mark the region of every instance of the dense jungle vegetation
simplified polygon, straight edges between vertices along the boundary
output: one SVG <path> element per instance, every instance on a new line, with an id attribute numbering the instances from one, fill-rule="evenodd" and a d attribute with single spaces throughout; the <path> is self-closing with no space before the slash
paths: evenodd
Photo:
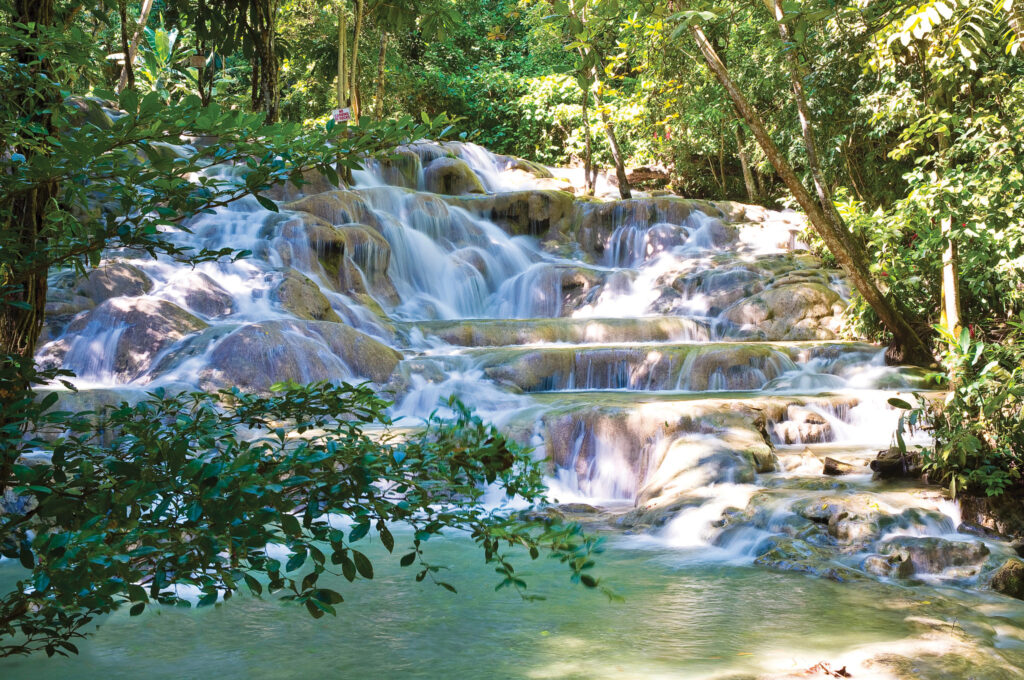
<path id="1" fill-rule="evenodd" d="M 403 140 L 458 134 L 493 150 L 553 166 L 581 165 L 615 178 L 619 191 L 666 189 L 683 196 L 793 207 L 810 215 L 808 238 L 819 254 L 846 270 L 856 290 L 846 332 L 893 346 L 894 356 L 933 367 L 948 397 L 907 418 L 934 428 L 935 445 L 924 454 L 929 477 L 957 493 L 1018 497 L 1024 486 L 1024 5 L 1016 0 L 682 2 L 633 0 L 223 0 L 3 0 L 0 4 L 0 225 L 0 493 L 25 499 L 20 511 L 0 515 L 0 554 L 19 560 L 32 575 L 0 600 L 0 654 L 76 651 L 72 641 L 90 618 L 124 604 L 139 612 L 151 601 L 175 601 L 164 589 L 179 582 L 198 586 L 211 603 L 219 591 L 283 589 L 317 616 L 333 612 L 342 595 L 318 586 L 316 576 L 334 564 L 350 579 L 373 577 L 372 564 L 352 545 L 372 531 L 387 545 L 391 521 L 419 521 L 416 541 L 401 562 L 419 565 L 416 579 L 437 576 L 421 545 L 445 526 L 470 530 L 509 587 L 524 587 L 502 551 L 509 544 L 553 551 L 587 587 L 594 543 L 573 526 L 488 515 L 474 506 L 478 483 L 494 481 L 532 501 L 544 495 L 535 461 L 465 410 L 455 421 L 432 421 L 419 437 L 384 445 L 362 433 L 362 425 L 387 421 L 380 398 L 357 386 L 282 386 L 277 395 L 163 395 L 111 414 L 107 423 L 48 411 L 54 401 L 34 399 L 37 386 L 63 376 L 34 366 L 50 268 L 94 265 L 105 247 L 124 246 L 192 261 L 245 256 L 244 252 L 183 252 L 163 236 L 196 215 L 252 194 L 272 208 L 263 194 L 276 183 L 317 169 L 338 182 L 367 155 L 383 155 Z M 327 431 L 296 450 L 276 427 L 284 419 Z M 295 555 L 285 566 L 251 551 L 282 535 Z M 196 157 L 178 158 L 160 146 L 183 139 L 212 138 Z M 317 518 L 333 509 L 364 518 L 348 534 Z M 211 163 L 239 165 L 242 173 L 193 180 L 193 173 Z M 28 465 L 22 456 L 40 447 L 53 448 L 53 465 Z M 359 125 L 336 125 L 330 117 L 337 107 L 349 108 Z M 256 445 L 234 438 L 240 424 L 265 435 Z M 286 575 L 309 559 L 316 569 L 301 582 Z M 382 478 L 401 488 L 402 502 L 372 483 Z M 71 430 L 57 445 L 43 434 L 57 425 Z M 326 424 L 337 413 L 356 414 L 351 422 Z M 101 114 L 103 106 L 120 112 L 112 123 Z"/>

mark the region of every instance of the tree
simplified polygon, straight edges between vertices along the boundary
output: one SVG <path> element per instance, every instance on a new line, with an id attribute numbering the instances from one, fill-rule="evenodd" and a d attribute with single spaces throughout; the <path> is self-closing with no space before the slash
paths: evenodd
<path id="1" fill-rule="evenodd" d="M 141 35 L 148 22 L 149 15 L 153 5 L 152 0 L 143 0 L 140 9 L 140 15 L 131 39 L 127 40 L 126 11 L 126 0 L 121 1 L 121 17 L 123 54 L 124 64 L 122 68 L 117 90 L 119 92 L 127 87 L 134 88 L 134 78 L 133 67 Z"/>
<path id="2" fill-rule="evenodd" d="M 156 91 L 142 96 L 127 87 L 116 100 L 121 114 L 112 121 L 94 101 L 91 118 L 61 96 L 74 74 L 96 62 L 93 43 L 80 31 L 59 25 L 51 4 L 20 0 L 12 9 L 19 21 L 0 28 L 1 83 L 24 97 L 8 100 L 2 130 L 11 150 L 0 159 L 0 195 L 3 344 L 0 348 L 0 493 L 0 555 L 20 560 L 26 576 L 0 598 L 0 656 L 36 652 L 69 654 L 94 618 L 127 604 L 136 615 L 150 603 L 179 603 L 176 584 L 200 587 L 204 606 L 241 589 L 284 593 L 317 617 L 333 612 L 343 595 L 319 584 L 318 577 L 334 564 L 348 580 L 373 577 L 373 566 L 355 544 L 373 531 L 389 550 L 396 544 L 388 526 L 403 521 L 417 530 L 402 565 L 418 564 L 417 579 L 436 579 L 440 567 L 428 561 L 423 544 L 446 528 L 467 529 L 502 575 L 499 587 L 523 588 L 504 547 L 521 546 L 535 559 L 542 549 L 565 562 L 574 580 L 597 589 L 590 556 L 598 545 L 574 527 L 489 512 L 478 504 L 487 483 L 534 502 L 543 500 L 540 463 L 456 403 L 454 421 L 430 420 L 420 432 L 399 440 L 370 438 L 362 430 L 369 423 L 389 425 L 384 402 L 365 387 L 346 385 L 278 386 L 271 397 L 233 392 L 170 395 L 159 391 L 137 405 L 122 404 L 102 413 L 54 413 L 55 393 L 39 398 L 37 389 L 68 374 L 61 371 L 37 371 L 31 358 L 45 304 L 46 273 L 52 268 L 96 265 L 106 247 L 122 247 L 191 261 L 245 256 L 244 251 L 184 251 L 167 233 L 186 227 L 188 218 L 250 195 L 270 211 L 278 207 L 260 193 L 277 181 L 302 184 L 304 173 L 316 169 L 338 185 L 338 170 L 355 167 L 370 154 L 385 155 L 401 142 L 430 135 L 436 127 L 405 118 L 378 124 L 365 122 L 352 137 L 290 125 L 264 125 L 264 115 L 206 107 L 193 95 L 167 104 Z M 167 153 L 159 142 L 179 143 L 185 134 L 217 138 L 185 157 Z M 267 556 L 267 543 L 283 543 L 291 553 L 285 565 Z M 337 514 L 350 518 L 354 527 L 345 533 L 331 523 Z M 44 464 L 28 464 L 29 453 L 49 455 Z M 233 165 L 230 181 L 211 168 Z"/>
<path id="3" fill-rule="evenodd" d="M 814 228 L 851 280 L 858 291 L 877 313 L 903 351 L 904 360 L 914 363 L 931 363 L 932 357 L 926 345 L 896 306 L 881 293 L 868 270 L 863 250 L 843 224 L 831 220 L 821 206 L 813 200 L 765 129 L 759 116 L 733 81 L 697 20 L 708 18 L 702 14 L 686 13 L 684 27 L 688 27 L 707 65 L 731 98 L 739 114 L 749 127 L 775 169 L 808 217 Z"/>

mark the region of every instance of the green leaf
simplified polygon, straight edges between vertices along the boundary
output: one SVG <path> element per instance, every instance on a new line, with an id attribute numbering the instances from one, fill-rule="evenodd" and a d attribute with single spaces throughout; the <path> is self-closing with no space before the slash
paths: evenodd
<path id="1" fill-rule="evenodd" d="M 256 193 L 255 197 L 257 201 L 261 206 L 270 211 L 275 213 L 279 212 L 279 208 L 275 202 L 261 195 L 257 194 Z"/>
<path id="2" fill-rule="evenodd" d="M 360 575 L 367 579 L 373 579 L 373 569 L 372 564 L 368 558 L 361 552 L 353 550 L 352 553 L 355 565 Z"/>

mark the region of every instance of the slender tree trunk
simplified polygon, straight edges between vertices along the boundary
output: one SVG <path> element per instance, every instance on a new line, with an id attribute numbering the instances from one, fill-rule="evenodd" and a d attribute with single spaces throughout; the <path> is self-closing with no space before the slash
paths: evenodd
<path id="1" fill-rule="evenodd" d="M 132 65 L 136 56 L 140 39 L 147 22 L 153 4 L 153 0 L 142 0 L 140 11 L 140 17 L 127 51 L 125 55 L 125 64 L 122 69 L 117 91 L 119 92 L 129 86 L 129 81 L 134 88 L 134 75 L 132 69 Z"/>
<path id="2" fill-rule="evenodd" d="M 347 13 L 346 0 L 342 0 L 339 4 L 338 25 L 338 75 L 337 90 L 338 108 L 346 108 L 348 105 L 347 74 Z"/>
<path id="3" fill-rule="evenodd" d="M 958 336 L 960 331 L 961 321 L 961 306 L 960 299 L 958 246 L 952 230 L 952 214 L 941 217 L 940 230 L 946 246 L 942 256 L 941 307 L 941 322 L 943 326 L 951 335 Z M 938 139 L 940 154 L 944 159 L 949 147 L 949 140 L 948 136 L 940 134 Z"/>
<path id="4" fill-rule="evenodd" d="M 724 133 L 721 126 L 719 128 L 719 154 L 718 158 L 719 170 L 721 181 L 720 190 L 722 200 L 728 199 L 727 179 L 724 166 L 725 152 L 725 144 Z"/>
<path id="5" fill-rule="evenodd" d="M 128 57 L 131 47 L 128 31 L 127 0 L 119 0 L 118 7 L 120 22 L 120 32 L 121 48 L 123 57 L 122 76 L 124 77 L 127 87 L 134 88 L 135 84 L 134 73 L 132 62 Z"/>
<path id="6" fill-rule="evenodd" d="M 378 57 L 377 74 L 375 86 L 374 107 L 374 118 L 379 121 L 383 119 L 383 102 L 385 78 L 386 52 L 390 35 L 386 32 L 383 32 Z"/>
<path id="7" fill-rule="evenodd" d="M 360 113 L 360 103 L 358 83 L 359 64 L 358 60 L 362 28 L 364 16 L 364 0 L 355 0 L 355 9 L 356 15 L 355 20 L 352 51 L 351 64 L 349 71 L 349 77 L 350 83 L 349 90 L 352 108 L 353 118 L 358 121 Z"/>
<path id="8" fill-rule="evenodd" d="M 595 93 L 595 102 L 598 106 L 604 129 L 608 138 L 615 167 L 619 188 L 621 199 L 631 199 L 631 191 L 625 170 L 624 163 L 613 124 L 610 119 L 601 99 L 601 91 L 602 85 L 595 75 L 596 88 Z"/>
<path id="9" fill-rule="evenodd" d="M 1024 0 L 1011 0 L 1007 15 L 1008 23 L 1021 51 L 1024 51 Z"/>
<path id="10" fill-rule="evenodd" d="M 752 203 L 757 202 L 759 199 L 757 188 L 753 175 L 749 158 L 745 146 L 745 141 L 741 122 L 737 121 L 734 129 L 734 133 L 738 151 L 747 198 Z"/>
<path id="11" fill-rule="evenodd" d="M 730 97 L 739 114 L 747 124 L 775 169 L 808 217 L 810 222 L 859 292 L 890 331 L 903 352 L 904 359 L 912 363 L 931 363 L 933 359 L 928 348 L 900 311 L 883 295 L 873 280 L 867 267 L 864 253 L 843 224 L 832 221 L 806 190 L 784 156 L 767 133 L 759 116 L 733 81 L 701 28 L 693 25 L 691 32 L 708 66 Z"/>
<path id="12" fill-rule="evenodd" d="M 589 105 L 590 93 L 589 88 L 583 88 L 582 118 L 584 131 L 585 144 L 584 161 L 584 194 L 592 197 L 595 193 L 595 181 L 593 175 L 594 166 L 593 161 L 593 150 L 592 137 L 589 122 Z"/>
<path id="13" fill-rule="evenodd" d="M 791 39 L 789 28 L 784 22 L 781 0 L 772 0 L 772 8 L 782 42 L 787 44 L 785 49 L 791 83 L 797 108 L 808 165 L 822 209 L 833 223 L 844 224 L 841 216 L 836 212 L 830 191 L 824 179 L 821 169 L 811 123 L 810 113 L 803 87 L 797 53 Z"/>

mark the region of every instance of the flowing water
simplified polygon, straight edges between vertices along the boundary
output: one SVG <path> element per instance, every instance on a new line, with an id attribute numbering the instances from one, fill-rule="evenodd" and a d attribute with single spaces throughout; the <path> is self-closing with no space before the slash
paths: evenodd
<path id="1" fill-rule="evenodd" d="M 111 615 L 75 660 L 5 661 L 3 678 L 227 677 L 674 678 L 774 677 L 824 661 L 857 670 L 855 677 L 1019 677 L 1024 657 L 1024 604 L 984 590 L 987 577 L 1013 551 L 1004 543 L 963 533 L 958 508 L 934 488 L 872 481 L 867 461 L 890 444 L 898 416 L 886 399 L 928 387 L 917 370 L 886 366 L 882 347 L 836 339 L 848 292 L 843 278 L 800 249 L 798 215 L 657 196 L 618 202 L 575 200 L 541 170 L 471 145 L 422 143 L 406 146 L 392 161 L 368 164 L 351 190 L 334 190 L 321 182 L 279 190 L 280 214 L 245 201 L 194 221 L 183 245 L 252 250 L 247 260 L 190 267 L 115 251 L 85 282 L 55 273 L 47 334 L 38 358 L 76 371 L 82 393 L 61 395 L 67 407 L 137 398 L 152 387 L 264 389 L 277 380 L 370 380 L 395 395 L 394 416 L 420 420 L 452 393 L 551 461 L 550 487 L 563 512 L 610 537 L 599 571 L 626 599 L 618 604 L 568 586 L 556 566 L 531 563 L 530 584 L 549 599 L 530 604 L 492 590 L 493 576 L 465 536 L 436 541 L 434 558 L 452 565 L 458 596 L 414 582 L 382 556 L 375 581 L 345 586 L 338 619 L 314 622 L 294 608 L 243 597 L 209 610 L 161 610 L 133 619 Z M 851 464 L 853 473 L 838 478 L 821 474 L 826 456 Z M 0 579 L 14 577 L 10 564 L 0 566 Z"/>

